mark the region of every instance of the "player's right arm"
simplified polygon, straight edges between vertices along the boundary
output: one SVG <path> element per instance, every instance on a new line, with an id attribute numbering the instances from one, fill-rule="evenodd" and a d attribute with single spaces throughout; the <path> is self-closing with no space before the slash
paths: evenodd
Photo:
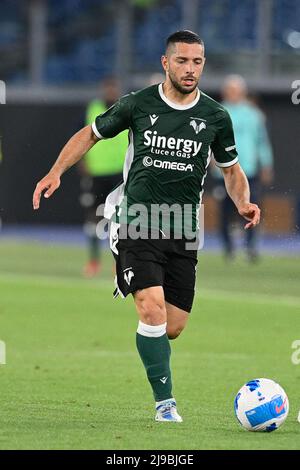
<path id="1" fill-rule="evenodd" d="M 60 179 L 63 173 L 81 159 L 85 153 L 93 147 L 99 140 L 93 131 L 91 125 L 88 125 L 73 135 L 63 148 L 53 166 L 47 175 L 37 183 L 33 196 L 33 207 L 35 210 L 39 209 L 41 194 L 46 190 L 44 197 L 49 198 L 60 185 Z"/>

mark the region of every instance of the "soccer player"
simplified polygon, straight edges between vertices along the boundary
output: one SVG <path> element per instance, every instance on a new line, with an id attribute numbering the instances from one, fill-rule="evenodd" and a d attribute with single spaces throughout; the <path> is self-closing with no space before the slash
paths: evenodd
<path id="1" fill-rule="evenodd" d="M 173 395 L 170 365 L 170 340 L 179 336 L 186 324 L 193 304 L 197 250 L 189 247 L 187 241 L 195 230 L 207 167 L 213 151 L 216 163 L 222 170 L 227 190 L 238 211 L 247 221 L 245 228 L 250 229 L 259 223 L 260 211 L 257 205 L 251 203 L 247 179 L 238 162 L 231 121 L 226 109 L 197 88 L 205 62 L 203 41 L 198 35 L 190 31 L 177 31 L 167 39 L 166 51 L 161 60 L 166 77 L 164 82 L 125 96 L 104 114 L 97 117 L 92 126 L 87 126 L 74 135 L 64 147 L 50 172 L 38 183 L 33 196 L 33 207 L 38 210 L 42 192 L 46 190 L 44 197 L 49 198 L 60 185 L 61 175 L 74 164 L 97 142 L 114 136 L 125 129 L 129 129 L 129 143 L 123 171 L 124 183 L 108 196 L 106 203 L 106 216 L 114 214 L 113 228 L 119 227 L 118 232 L 112 231 L 111 248 L 117 260 L 117 289 L 122 295 L 133 294 L 139 320 L 136 337 L 137 348 L 145 368 L 156 402 L 155 421 L 181 422 Z M 160 220 L 149 227 L 149 219 L 146 215 L 141 222 L 142 235 L 150 233 L 151 237 L 120 237 L 122 227 L 128 228 L 137 221 L 130 211 L 136 204 L 151 212 L 152 206 L 163 205 L 169 207 L 175 204 L 188 212 L 193 227 L 177 239 L 181 216 L 170 218 L 168 237 Z"/>

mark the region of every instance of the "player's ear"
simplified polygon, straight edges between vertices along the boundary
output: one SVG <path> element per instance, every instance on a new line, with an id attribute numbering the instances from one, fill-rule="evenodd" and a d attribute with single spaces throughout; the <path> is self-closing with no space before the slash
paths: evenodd
<path id="1" fill-rule="evenodd" d="M 162 55 L 161 57 L 161 61 L 163 69 L 167 72 L 168 70 L 168 59 L 166 55 Z"/>

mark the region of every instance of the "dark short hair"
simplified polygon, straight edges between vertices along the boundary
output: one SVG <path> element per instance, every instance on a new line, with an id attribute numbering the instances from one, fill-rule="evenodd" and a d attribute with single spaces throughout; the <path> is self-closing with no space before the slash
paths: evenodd
<path id="1" fill-rule="evenodd" d="M 202 39 L 199 36 L 199 35 L 189 30 L 182 30 L 171 34 L 167 39 L 166 43 L 166 47 L 167 49 L 170 44 L 174 44 L 179 42 L 186 43 L 190 44 L 197 43 L 203 46 L 204 48 L 204 43 Z"/>

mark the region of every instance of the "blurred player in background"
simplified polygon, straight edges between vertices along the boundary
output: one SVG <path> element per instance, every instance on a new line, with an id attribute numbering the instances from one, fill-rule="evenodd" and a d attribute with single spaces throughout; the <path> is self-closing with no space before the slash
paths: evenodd
<path id="1" fill-rule="evenodd" d="M 96 226 L 99 221 L 99 216 L 96 217 L 96 211 L 99 204 L 104 203 L 106 198 L 110 191 L 122 181 L 122 171 L 126 149 L 128 144 L 128 132 L 126 131 L 119 134 L 115 139 L 103 141 L 101 146 L 94 146 L 89 150 L 79 166 L 82 177 L 80 182 L 81 188 L 80 202 L 85 212 L 85 218 L 84 229 L 88 240 L 89 258 L 83 270 L 85 277 L 91 278 L 98 274 L 101 269 L 101 246 L 96 234 Z M 111 77 L 104 80 L 99 91 L 101 91 L 102 99 L 94 99 L 87 105 L 85 120 L 85 125 L 91 125 L 97 116 L 102 114 L 116 102 L 120 95 L 119 85 L 116 79 Z"/>
<path id="2" fill-rule="evenodd" d="M 264 115 L 257 105 L 256 99 L 248 99 L 247 92 L 248 92 L 245 80 L 240 75 L 231 75 L 226 78 L 222 92 L 224 106 L 228 111 L 232 120 L 238 154 L 240 163 L 248 179 L 252 198 L 254 203 L 258 204 L 262 185 L 267 187 L 272 183 L 273 177 L 273 154 L 266 127 Z M 231 228 L 232 224 L 232 220 L 236 215 L 236 209 L 231 199 L 225 190 L 222 173 L 218 168 L 213 167 L 213 175 L 218 183 L 213 192 L 215 196 L 220 202 L 220 231 L 224 247 L 224 251 L 226 259 L 232 259 L 234 256 L 234 246 Z M 253 230 L 245 232 L 246 241 L 246 248 L 249 261 L 254 262 L 258 260 L 257 237 L 259 228 L 257 227 Z"/>
<path id="3" fill-rule="evenodd" d="M 2 147 L 2 136 L 1 134 L 0 137 L 0 166 L 2 163 L 3 158 Z M 2 228 L 2 219 L 0 216 L 0 232 Z M 2 134 L 2 132 L 0 133 Z"/>

